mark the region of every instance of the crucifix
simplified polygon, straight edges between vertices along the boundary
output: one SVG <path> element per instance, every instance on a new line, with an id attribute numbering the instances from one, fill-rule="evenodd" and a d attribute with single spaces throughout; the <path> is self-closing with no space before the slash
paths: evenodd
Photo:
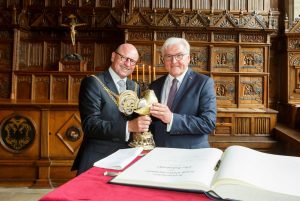
<path id="1" fill-rule="evenodd" d="M 76 30 L 74 29 L 78 26 L 83 26 L 87 24 L 85 23 L 77 23 L 76 20 L 76 16 L 72 14 L 67 17 L 70 19 L 70 23 L 68 24 L 62 24 L 62 26 L 65 26 L 70 28 L 70 34 L 73 50 L 74 53 L 76 53 L 76 43 L 75 39 L 76 35 Z"/>

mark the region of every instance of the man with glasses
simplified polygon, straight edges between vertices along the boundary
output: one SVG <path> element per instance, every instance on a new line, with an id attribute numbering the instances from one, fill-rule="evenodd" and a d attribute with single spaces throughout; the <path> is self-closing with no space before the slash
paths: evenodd
<path id="1" fill-rule="evenodd" d="M 191 148 L 202 148 L 209 147 L 208 139 L 208 135 L 214 130 L 216 121 L 216 99 L 213 79 L 205 75 L 195 72 L 188 67 L 190 60 L 190 45 L 184 38 L 168 38 L 161 48 L 161 52 L 166 70 L 168 71 L 168 74 L 152 82 L 149 88 L 153 89 L 160 103 L 153 104 L 150 110 L 153 122 L 150 128 L 154 136 L 154 140 L 157 147 Z"/>
<path id="2" fill-rule="evenodd" d="M 126 43 L 119 46 L 111 55 L 111 65 L 108 70 L 101 73 L 84 78 L 81 83 L 79 94 L 79 108 L 82 128 L 84 133 L 83 141 L 73 165 L 72 170 L 78 170 L 77 175 L 78 175 L 92 167 L 95 162 L 105 157 L 122 148 L 128 148 L 128 141 L 130 136 L 130 132 L 147 132 L 152 119 L 148 116 L 140 116 L 136 118 L 132 116 L 125 116 L 123 113 L 119 112 L 117 102 L 119 94 L 124 90 L 131 90 L 136 91 L 139 95 L 139 86 L 133 81 L 126 78 L 134 71 L 135 65 L 139 57 L 137 49 L 131 44 Z"/>

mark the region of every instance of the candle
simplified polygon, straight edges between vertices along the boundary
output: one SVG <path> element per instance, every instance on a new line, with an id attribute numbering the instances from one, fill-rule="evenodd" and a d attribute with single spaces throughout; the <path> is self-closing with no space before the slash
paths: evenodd
<path id="1" fill-rule="evenodd" d="M 145 74 L 144 63 L 142 66 L 142 81 L 145 82 Z"/>
<path id="2" fill-rule="evenodd" d="M 154 65 L 153 70 L 153 80 L 156 80 L 156 70 Z"/>
<path id="3" fill-rule="evenodd" d="M 138 69 L 138 65 L 136 65 L 136 81 L 140 80 L 139 79 L 138 76 L 139 74 Z"/>
<path id="4" fill-rule="evenodd" d="M 148 69 L 149 73 L 149 84 L 151 81 L 151 66 L 149 64 L 149 71 Z"/>

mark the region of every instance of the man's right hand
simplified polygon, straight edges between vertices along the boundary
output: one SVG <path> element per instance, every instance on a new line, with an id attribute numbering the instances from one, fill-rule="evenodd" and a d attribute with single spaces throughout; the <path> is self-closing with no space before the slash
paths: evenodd
<path id="1" fill-rule="evenodd" d="M 146 115 L 144 116 L 140 116 L 130 121 L 128 121 L 128 131 L 131 132 L 147 132 L 149 129 L 149 125 L 151 124 L 151 120 L 150 116 Z"/>

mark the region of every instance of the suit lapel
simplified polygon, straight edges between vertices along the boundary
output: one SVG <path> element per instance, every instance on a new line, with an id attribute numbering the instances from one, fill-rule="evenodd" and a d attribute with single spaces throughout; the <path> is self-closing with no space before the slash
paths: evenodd
<path id="1" fill-rule="evenodd" d="M 104 81 L 106 86 L 113 92 L 117 94 L 118 94 L 118 91 L 116 85 L 115 85 L 113 80 L 108 70 L 104 72 L 103 75 Z"/>
<path id="2" fill-rule="evenodd" d="M 193 75 L 191 69 L 189 68 L 176 94 L 172 105 L 172 108 L 176 108 L 177 104 L 180 103 L 181 98 L 183 97 L 185 93 L 188 93 L 186 89 L 189 88 L 189 84 L 190 86 L 193 82 L 192 83 L 193 77 Z"/>
<path id="3" fill-rule="evenodd" d="M 162 95 L 163 87 L 167 77 L 167 75 L 165 75 L 163 79 L 159 80 L 162 82 L 158 83 L 158 85 L 159 87 L 155 89 L 154 90 L 156 95 L 159 102 L 160 103 L 161 103 L 161 99 Z"/>

